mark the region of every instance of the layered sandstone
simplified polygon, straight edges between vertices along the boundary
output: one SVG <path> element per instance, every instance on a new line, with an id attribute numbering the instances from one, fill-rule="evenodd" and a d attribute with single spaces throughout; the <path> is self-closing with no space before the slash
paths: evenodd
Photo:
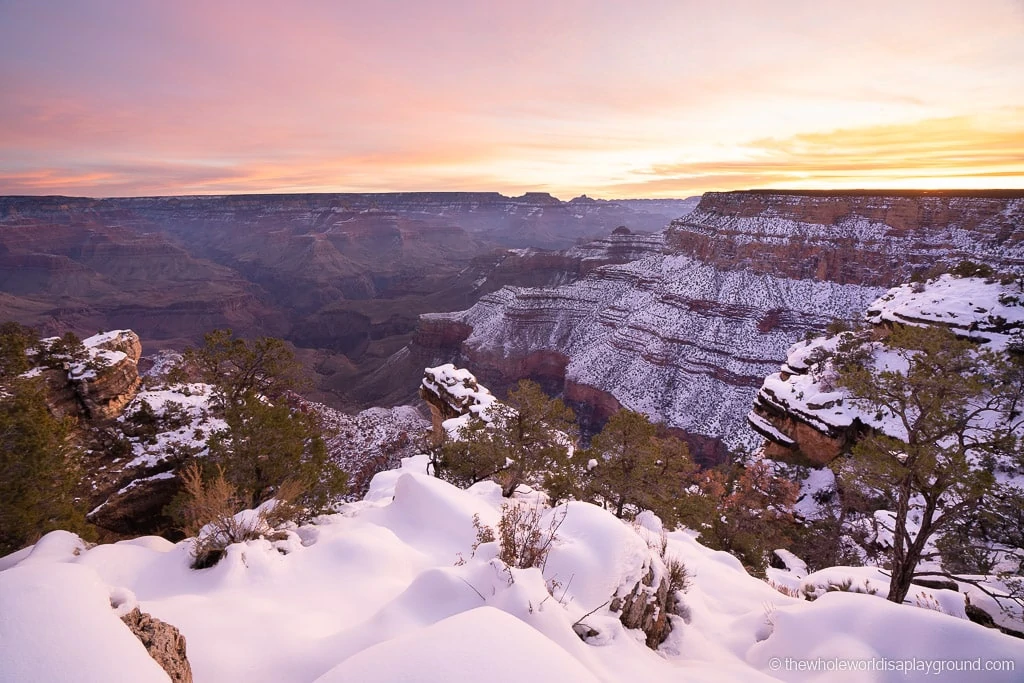
<path id="1" fill-rule="evenodd" d="M 132 326 L 155 349 L 201 343 L 202 335 L 215 328 L 230 328 L 243 337 L 267 335 L 285 338 L 297 346 L 317 381 L 317 399 L 355 408 L 410 400 L 409 388 L 423 366 L 389 384 L 365 381 L 390 355 L 409 342 L 421 312 L 463 310 L 484 294 L 506 285 L 547 286 L 567 283 L 606 257 L 620 262 L 636 253 L 610 254 L 596 259 L 537 249 L 566 247 L 624 225 L 631 233 L 658 230 L 690 207 L 682 201 L 610 202 L 582 197 L 566 202 L 539 192 L 510 198 L 496 193 L 371 193 L 128 198 L 0 197 L 0 319 L 12 319 L 51 335 Z"/>
<path id="2" fill-rule="evenodd" d="M 761 440 L 744 419 L 764 377 L 776 370 L 791 345 L 809 332 L 821 331 L 831 320 L 855 318 L 888 287 L 940 262 L 954 264 L 963 259 L 981 260 L 1003 269 L 1024 265 L 1024 195 L 885 193 L 839 194 L 739 192 L 707 194 L 693 213 L 672 223 L 664 233 L 664 247 L 628 262 L 595 267 L 578 281 L 544 289 L 508 287 L 484 296 L 472 307 L 460 313 L 422 316 L 421 327 L 432 339 L 453 342 L 445 359 L 470 368 L 499 393 L 521 377 L 537 375 L 549 389 L 579 400 L 577 407 L 599 419 L 617 405 L 640 410 L 695 437 L 696 448 L 721 453 L 723 446 L 757 446 Z M 561 358 L 565 364 L 535 363 L 536 358 Z M 444 355 L 435 346 L 433 360 Z"/>
<path id="3" fill-rule="evenodd" d="M 50 360 L 51 367 L 41 367 L 29 374 L 41 377 L 46 389 L 46 400 L 51 412 L 58 416 L 76 416 L 94 420 L 107 420 L 116 417 L 135 396 L 141 383 L 138 368 L 142 347 L 138 336 L 132 330 L 118 330 L 92 336 L 82 342 L 81 356 L 76 358 L 57 355 Z M 58 341 L 55 337 L 41 340 L 40 345 L 46 347 Z"/>
<path id="4" fill-rule="evenodd" d="M 945 192 L 790 192 L 753 191 L 705 194 L 696 210 L 670 228 L 668 239 L 674 250 L 728 269 L 741 268 L 788 278 L 826 280 L 840 283 L 888 287 L 907 279 L 915 271 L 928 270 L 934 263 L 958 259 L 997 261 L 1002 267 L 1024 265 L 1024 192 L 981 192 L 969 193 Z"/>

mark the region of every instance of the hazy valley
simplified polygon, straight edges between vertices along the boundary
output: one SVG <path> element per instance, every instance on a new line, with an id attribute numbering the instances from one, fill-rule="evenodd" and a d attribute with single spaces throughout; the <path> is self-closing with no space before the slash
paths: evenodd
<path id="1" fill-rule="evenodd" d="M 540 193 L 511 199 L 496 193 L 402 193 L 375 195 L 278 195 L 91 200 L 59 197 L 0 197 L 0 317 L 34 325 L 47 335 L 73 331 L 86 336 L 100 329 L 131 328 L 147 341 L 147 349 L 178 348 L 197 342 L 210 329 L 228 327 L 245 336 L 272 335 L 294 342 L 314 378 L 319 397 L 337 405 L 368 407 L 378 395 L 367 396 L 351 386 L 409 341 L 421 313 L 462 309 L 504 284 L 543 285 L 575 278 L 574 263 L 555 254 L 523 252 L 522 247 L 565 248 L 581 240 L 608 234 L 621 224 L 638 231 L 657 231 L 695 201 L 651 200 L 608 202 L 580 198 L 566 203 Z"/>

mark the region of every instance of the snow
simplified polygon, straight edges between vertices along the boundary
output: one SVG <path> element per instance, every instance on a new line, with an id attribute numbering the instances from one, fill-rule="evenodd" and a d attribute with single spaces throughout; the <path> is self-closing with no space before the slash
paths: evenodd
<path id="1" fill-rule="evenodd" d="M 797 329 L 822 329 L 834 318 L 850 318 L 885 291 L 879 288 L 776 277 L 741 269 L 727 271 L 683 255 L 648 253 L 628 263 L 601 266 L 573 283 L 547 289 L 507 287 L 481 297 L 473 307 L 458 313 L 432 314 L 432 318 L 455 320 L 473 327 L 464 345 L 476 355 L 517 361 L 540 349 L 556 350 L 569 358 L 566 380 L 607 391 L 626 408 L 647 413 L 651 418 L 691 432 L 719 437 L 729 446 L 757 447 L 761 440 L 744 419 L 756 392 L 750 383 L 772 373 L 798 336 Z M 768 311 L 785 310 L 794 322 L 763 331 L 758 322 Z"/>
<path id="2" fill-rule="evenodd" d="M 962 661 L 997 662 L 1021 656 L 1013 654 L 1020 646 L 997 633 L 928 609 L 908 609 L 883 600 L 871 600 L 852 593 L 832 592 L 807 605 L 780 607 L 771 613 L 771 636 L 749 648 L 749 661 L 754 666 L 774 665 L 784 667 L 787 659 L 834 661 L 844 660 L 864 669 L 839 678 L 834 671 L 786 672 L 785 680 L 801 681 L 928 680 L 939 678 L 940 667 L 953 668 L 952 662 Z M 945 673 L 948 680 L 1020 681 L 1022 663 L 1017 658 L 1015 671 L 991 672 L 972 675 Z M 869 666 L 884 666 L 892 669 L 865 675 Z M 792 646 L 799 642 L 804 646 L 795 653 Z"/>
<path id="3" fill-rule="evenodd" d="M 104 348 L 104 345 L 125 341 L 135 336 L 131 330 L 115 330 L 109 332 L 97 334 L 83 340 L 84 356 L 81 360 L 74 360 L 65 356 L 63 360 L 69 379 L 76 381 L 84 381 L 96 378 L 99 370 L 117 365 L 127 360 L 127 354 L 120 350 Z M 61 340 L 57 336 L 40 340 L 40 344 L 46 347 Z"/>
<path id="4" fill-rule="evenodd" d="M 808 572 L 806 563 L 790 551 L 783 549 L 776 549 L 773 552 L 785 565 L 787 571 L 797 578 L 801 578 L 807 576 Z"/>
<path id="5" fill-rule="evenodd" d="M 462 428 L 468 425 L 472 417 L 477 417 L 486 422 L 491 422 L 490 410 L 497 400 L 487 388 L 478 384 L 474 375 L 468 369 L 458 368 L 449 363 L 437 367 L 426 368 L 422 382 L 422 387 L 430 391 L 449 404 L 454 411 L 462 413 L 458 416 L 444 421 L 442 425 L 451 438 L 457 439 Z"/>
<path id="6" fill-rule="evenodd" d="M 381 471 L 399 466 L 402 458 L 414 455 L 418 450 L 416 436 L 426 430 L 431 424 L 422 416 L 417 408 L 409 405 L 387 408 L 373 407 L 352 415 L 319 403 L 303 401 L 301 407 L 315 411 L 319 416 L 327 434 L 326 440 L 330 456 L 342 469 L 350 474 L 349 491 L 345 500 L 358 500 L 364 495 L 373 475 Z"/>
<path id="7" fill-rule="evenodd" d="M 492 607 L 485 606 L 472 609 L 441 620 L 419 632 L 377 644 L 351 657 L 318 679 L 318 683 L 359 683 L 411 681 L 446 683 L 484 678 L 491 683 L 520 683 L 526 676 L 535 683 L 566 683 L 598 680 L 593 674 L 551 641 L 513 616 Z"/>
<path id="8" fill-rule="evenodd" d="M 135 487 L 145 482 L 169 479 L 173 479 L 175 476 L 174 472 L 163 472 L 147 477 L 134 480 L 118 491 L 117 494 L 122 494 Z"/>
<path id="9" fill-rule="evenodd" d="M 496 542 L 474 548 L 474 515 L 486 526 L 496 526 L 504 502 L 496 483 L 483 482 L 463 491 L 426 474 L 427 456 L 418 456 L 374 477 L 364 500 L 342 505 L 338 513 L 288 531 L 286 541 L 255 540 L 231 545 L 216 567 L 190 570 L 189 541 L 174 543 L 152 537 L 90 547 L 68 532 L 48 533 L 31 549 L 0 560 L 0 680 L 150 681 L 166 680 L 116 616 L 133 605 L 182 630 L 196 681 L 309 682 L 418 680 L 699 681 L 844 680 L 820 674 L 775 669 L 775 658 L 917 658 L 924 661 L 964 657 L 1011 661 L 1017 672 L 993 672 L 985 681 L 1018 681 L 1024 666 L 1024 642 L 963 620 L 961 593 L 930 590 L 917 607 L 891 605 L 878 595 L 828 592 L 827 586 L 852 576 L 855 587 L 886 591 L 885 575 L 873 568 L 833 568 L 801 578 L 799 571 L 769 570 L 772 581 L 796 594 L 806 584 L 818 598 L 813 602 L 786 595 L 746 572 L 734 556 L 702 547 L 687 530 L 665 532 L 667 556 L 682 560 L 693 580 L 681 598 L 686 618 L 671 616 L 675 629 L 657 653 L 645 647 L 643 633 L 625 629 L 606 603 L 630 590 L 655 561 L 663 530 L 660 520 L 646 512 L 630 524 L 593 505 L 577 502 L 543 511 L 542 528 L 565 514 L 544 568 L 509 569 L 498 559 Z M 846 680 L 915 681 L 893 670 Z M 580 619 L 599 633 L 583 642 L 571 628 Z M 514 500 L 515 505 L 537 505 L 537 495 Z"/>
<path id="10" fill-rule="evenodd" d="M 223 419 L 209 415 L 209 406 L 214 389 L 211 385 L 199 383 L 173 385 L 167 388 L 140 391 L 128 405 L 118 419 L 122 422 L 129 420 L 146 402 L 158 418 L 166 418 L 170 411 L 178 411 L 182 421 L 181 427 L 158 432 L 149 439 L 133 439 L 133 459 L 126 464 L 124 469 L 139 467 L 153 467 L 168 459 L 175 449 L 186 449 L 199 454 L 206 449 L 208 437 L 213 433 L 225 429 L 227 425 Z"/>
<path id="11" fill-rule="evenodd" d="M 752 411 L 747 414 L 747 419 L 755 429 L 757 431 L 763 434 L 769 435 L 773 440 L 784 445 L 793 445 L 795 442 L 776 428 L 764 418 Z"/>
<path id="12" fill-rule="evenodd" d="M 67 365 L 68 378 L 78 381 L 95 378 L 97 374 L 97 368 L 111 367 L 124 361 L 128 356 L 123 352 L 87 347 L 88 359 L 84 361 L 73 362 Z"/>
<path id="13" fill-rule="evenodd" d="M 907 284 L 892 289 L 870 306 L 866 315 L 868 320 L 874 322 L 888 321 L 921 326 L 939 324 L 947 326 L 958 335 L 989 343 L 990 348 L 1003 349 L 1010 340 L 1012 332 L 1020 332 L 1024 327 L 1024 289 L 1015 281 L 1004 284 L 1000 281 L 973 277 L 961 278 L 946 274 L 925 283 Z"/>
<path id="14" fill-rule="evenodd" d="M 822 509 L 816 497 L 826 492 L 835 491 L 837 487 L 835 474 L 830 468 L 812 468 L 801 482 L 801 487 L 796 504 L 793 511 L 802 519 L 811 520 L 818 518 L 822 515 Z"/>
<path id="15" fill-rule="evenodd" d="M 121 340 L 121 338 L 130 336 L 135 334 L 130 330 L 112 330 L 107 332 L 94 335 L 82 340 L 83 345 L 88 348 L 96 348 L 109 343 Z"/>
<path id="16" fill-rule="evenodd" d="M 95 571 L 76 564 L 37 562 L 16 567 L 0 574 L 0 680 L 22 683 L 64 681 L 107 683 L 124 683 L 166 682 L 168 677 L 110 607 L 110 589 Z"/>

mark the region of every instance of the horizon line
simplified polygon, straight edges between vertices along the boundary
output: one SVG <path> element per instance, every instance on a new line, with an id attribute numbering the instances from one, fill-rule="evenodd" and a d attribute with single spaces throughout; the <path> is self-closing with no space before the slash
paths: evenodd
<path id="1" fill-rule="evenodd" d="M 108 200 L 220 198 L 253 197 L 309 197 L 352 196 L 356 197 L 402 195 L 495 195 L 505 199 L 522 200 L 532 197 L 546 197 L 565 203 L 581 199 L 607 202 L 624 201 L 680 201 L 710 194 L 731 194 L 736 193 L 817 196 L 825 195 L 866 196 L 936 195 L 943 196 L 988 196 L 1009 198 L 1024 197 L 1024 188 L 966 188 L 958 189 L 936 188 L 838 188 L 834 189 L 770 188 L 754 188 L 743 189 L 711 190 L 700 193 L 674 197 L 656 197 L 626 196 L 611 198 L 598 197 L 583 193 L 568 199 L 563 199 L 546 190 L 528 191 L 518 195 L 491 190 L 399 190 L 360 192 L 347 191 L 297 192 L 254 192 L 250 191 L 173 194 L 153 194 L 100 196 L 61 194 L 0 194 L 0 199 L 70 199 L 104 201 Z"/>

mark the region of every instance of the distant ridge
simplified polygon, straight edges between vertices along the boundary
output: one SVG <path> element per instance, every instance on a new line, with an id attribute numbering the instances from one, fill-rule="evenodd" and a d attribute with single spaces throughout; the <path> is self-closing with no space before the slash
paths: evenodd
<path id="1" fill-rule="evenodd" d="M 974 197 L 1008 199 L 1024 198 L 1024 189 L 955 189 L 931 190 L 897 189 L 892 190 L 876 189 L 811 190 L 769 189 L 759 189 L 708 192 L 707 194 L 722 194 L 741 193 L 765 195 L 782 195 L 815 197 L 826 196 L 856 196 L 901 197 L 939 196 L 950 197 Z"/>

